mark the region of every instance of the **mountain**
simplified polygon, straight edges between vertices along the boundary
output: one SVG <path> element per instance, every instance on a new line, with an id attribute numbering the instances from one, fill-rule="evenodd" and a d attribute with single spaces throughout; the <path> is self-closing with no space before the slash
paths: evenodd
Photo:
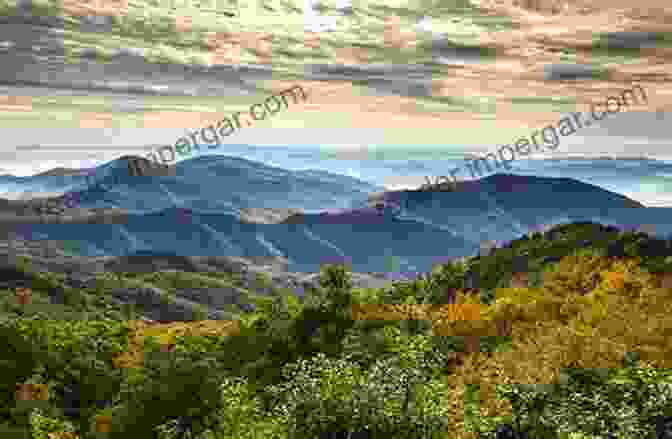
<path id="1" fill-rule="evenodd" d="M 118 318 L 125 305 L 133 304 L 143 318 L 161 322 L 205 319 L 216 320 L 230 320 L 253 309 L 257 298 L 292 291 L 302 297 L 305 290 L 318 287 L 318 279 L 313 273 L 288 272 L 286 263 L 276 258 L 188 257 L 167 253 L 144 251 L 121 257 L 84 257 L 65 253 L 48 241 L 0 241 L 0 289 L 13 293 L 16 288 L 28 288 L 36 292 L 35 303 L 30 306 L 31 311 L 41 311 L 54 318 L 75 318 L 79 308 L 68 301 L 67 296 L 73 294 L 87 298 L 92 311 L 101 317 L 108 314 Z M 353 285 L 357 288 L 380 288 L 391 284 L 391 280 L 365 273 L 353 273 Z"/>
<path id="2" fill-rule="evenodd" d="M 214 401 L 224 400 L 222 411 L 240 407 L 240 399 L 223 399 L 220 392 L 248 383 L 255 403 L 283 385 L 292 388 L 279 396 L 306 405 L 316 397 L 334 402 L 333 393 L 320 393 L 320 371 L 333 371 L 336 389 L 349 385 L 358 393 L 355 402 L 380 398 L 381 403 L 395 399 L 402 408 L 405 395 L 398 390 L 417 377 L 430 408 L 440 396 L 447 407 L 464 395 L 475 372 L 489 391 L 480 395 L 494 395 L 503 373 L 514 383 L 529 377 L 540 386 L 526 385 L 519 390 L 539 399 L 553 421 L 567 415 L 573 401 L 599 397 L 638 415 L 642 400 L 616 399 L 612 384 L 635 385 L 649 407 L 661 412 L 668 400 L 659 391 L 669 379 L 667 339 L 657 336 L 665 324 L 672 256 L 672 242 L 593 223 L 566 224 L 508 242 L 487 256 L 468 258 L 459 264 L 444 264 L 423 279 L 397 283 L 383 290 L 363 292 L 341 287 L 347 282 L 338 270 L 323 271 L 324 291 L 298 298 L 271 282 L 248 289 L 257 273 L 246 270 L 246 261 L 229 258 L 196 258 L 167 253 L 143 252 L 123 258 L 102 258 L 96 274 L 53 265 L 58 258 L 36 255 L 0 266 L 0 312 L 3 322 L 1 335 L 12 361 L 4 366 L 2 387 L 18 388 L 17 384 L 40 380 L 31 389 L 48 382 L 48 398 L 64 409 L 47 413 L 53 420 L 75 422 L 86 414 L 88 420 L 114 419 L 116 431 L 143 425 L 154 411 L 144 408 L 161 404 L 182 420 L 190 420 L 191 395 L 204 402 L 211 388 Z M 473 303 L 471 295 L 478 293 L 485 318 L 445 326 L 445 303 Z M 584 417 L 585 405 L 575 408 L 582 417 L 575 425 L 557 422 L 533 437 L 554 437 L 555 430 L 579 429 L 593 421 L 596 411 L 607 420 L 614 407 L 596 407 Z M 372 320 L 371 316 L 357 315 L 351 305 L 382 305 L 401 317 Z M 400 355 L 414 348 L 408 342 L 421 342 L 423 363 L 408 365 Z M 625 437 L 646 437 L 655 427 L 648 416 L 637 417 L 637 432 Z M 634 374 L 645 368 L 654 391 L 647 393 Z M 425 418 L 445 417 L 441 429 L 456 417 L 459 409 Z M 502 398 L 481 397 L 492 414 Z M 202 383 L 199 373 L 211 377 L 223 374 L 230 380 Z M 278 414 L 260 403 L 251 407 L 269 418 Z M 142 368 L 142 374 L 120 373 L 119 368 Z M 607 311 L 598 315 L 594 312 L 596 297 Z M 354 370 L 368 381 L 353 386 Z M 352 391 L 337 401 L 348 409 Z M 370 412 L 362 402 L 351 414 Z M 439 306 L 422 306 L 411 312 L 408 302 Z M 418 321 L 419 311 L 431 320 L 431 325 Z M 165 418 L 151 418 L 153 426 L 167 423 Z M 315 359 L 322 362 L 308 370 L 304 364 Z M 597 337 L 582 334 L 595 326 Z M 279 375 L 294 366 L 300 373 Z M 240 416 L 230 425 L 240 428 Z M 588 378 L 592 388 L 584 391 Z M 272 263 L 259 258 L 256 263 Z"/>
<path id="3" fill-rule="evenodd" d="M 72 176 L 79 175 L 81 171 L 79 169 L 69 168 L 57 167 L 41 173 L 37 174 L 37 176 Z"/>
<path id="4" fill-rule="evenodd" d="M 662 235 L 672 232 L 670 209 L 647 207 L 622 195 L 573 179 L 497 174 L 475 181 L 464 182 L 453 191 L 425 190 L 392 191 L 381 194 L 389 208 L 370 207 L 369 197 L 381 188 L 353 178 L 321 171 L 292 171 L 241 158 L 222 156 L 203 156 L 178 163 L 163 175 L 129 175 L 129 162 L 142 158 L 126 156 L 95 168 L 87 181 L 83 176 L 62 177 L 30 176 L 24 184 L 65 191 L 65 195 L 50 199 L 37 216 L 8 217 L 28 224 L 25 234 L 33 238 L 68 242 L 84 256 L 124 256 L 146 251 L 186 256 L 256 258 L 278 258 L 286 261 L 290 272 L 317 272 L 324 263 L 348 263 L 356 273 L 391 272 L 413 276 L 449 259 L 475 255 L 486 241 L 503 242 L 513 240 L 530 232 L 563 223 L 591 221 L 632 229 L 645 225 Z M 58 203 L 71 205 L 68 209 L 59 209 Z M 23 202 L 11 201 L 14 210 Z"/>
<path id="5" fill-rule="evenodd" d="M 448 183 L 442 183 L 411 191 L 393 191 L 389 192 L 392 201 L 411 203 L 422 200 L 422 196 L 413 194 L 428 192 L 432 193 L 441 192 L 461 192 L 467 194 L 486 194 L 507 205 L 521 204 L 521 196 L 532 197 L 535 205 L 544 204 L 549 201 L 549 197 L 543 197 L 552 193 L 561 199 L 553 199 L 553 203 L 558 202 L 565 205 L 574 206 L 577 201 L 582 205 L 589 205 L 593 202 L 606 203 L 614 203 L 615 208 L 620 201 L 623 207 L 631 207 L 644 208 L 644 205 L 627 197 L 572 178 L 559 178 L 498 173 L 478 180 L 460 181 L 454 184 Z M 582 197 L 577 200 L 572 197 L 578 193 Z M 524 198 L 529 204 L 530 198 Z"/>

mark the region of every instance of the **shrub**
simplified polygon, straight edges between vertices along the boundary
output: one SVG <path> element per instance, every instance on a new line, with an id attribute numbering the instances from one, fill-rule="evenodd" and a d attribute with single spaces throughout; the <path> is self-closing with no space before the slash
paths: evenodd
<path id="1" fill-rule="evenodd" d="M 406 368 L 391 358 L 377 361 L 368 371 L 346 360 L 340 359 L 331 359 L 319 353 L 316 357 L 287 365 L 284 372 L 286 379 L 285 383 L 268 388 L 274 399 L 274 412 L 286 419 L 290 426 L 291 434 L 309 437 L 314 437 L 336 431 L 368 431 L 372 437 L 389 438 L 438 437 L 445 432 L 447 421 L 445 414 L 445 384 L 438 380 L 424 381 L 414 367 Z"/>
<path id="2" fill-rule="evenodd" d="M 192 429 L 193 434 L 200 434 L 211 427 L 208 423 L 215 420 L 210 416 L 217 410 L 222 408 L 220 386 L 224 381 L 223 372 L 214 359 L 200 358 L 196 355 L 176 354 L 170 354 L 168 361 L 164 358 L 159 361 L 153 361 L 151 355 L 146 363 L 142 373 L 134 383 L 122 390 L 121 399 L 124 403 L 114 409 L 113 417 L 114 423 L 110 438 L 126 437 L 130 434 L 136 436 L 146 438 L 158 438 L 158 428 L 169 420 L 182 416 L 188 416 L 193 420 Z"/>
<path id="3" fill-rule="evenodd" d="M 39 409 L 35 409 L 31 413 L 30 420 L 32 439 L 51 439 L 49 433 L 55 433 L 68 432 L 75 433 L 75 426 L 70 422 L 62 418 L 54 416 L 50 416 L 43 410 Z"/>

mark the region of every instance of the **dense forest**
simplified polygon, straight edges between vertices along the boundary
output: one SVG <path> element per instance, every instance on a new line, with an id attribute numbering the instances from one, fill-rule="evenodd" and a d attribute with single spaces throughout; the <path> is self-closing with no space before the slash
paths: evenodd
<path id="1" fill-rule="evenodd" d="M 517 239 L 488 253 L 436 266 L 431 273 L 378 290 L 353 288 L 347 266 L 323 266 L 319 287 L 299 295 L 285 289 L 256 299 L 256 308 L 229 321 L 207 320 L 159 324 L 142 320 L 137 309 L 112 305 L 103 289 L 65 288 L 62 306 L 49 303 L 49 290 L 62 287 L 62 274 L 31 271 L 30 259 L 20 259 L 12 269 L 31 280 L 29 285 L 3 291 L 0 330 L 0 419 L 3 438 L 197 438 L 201 439 L 306 438 L 662 438 L 672 416 L 672 376 L 667 367 L 672 358 L 672 299 L 672 241 L 593 223 L 577 223 L 558 226 Z M 105 274 L 106 283 L 141 276 L 137 273 Z"/>

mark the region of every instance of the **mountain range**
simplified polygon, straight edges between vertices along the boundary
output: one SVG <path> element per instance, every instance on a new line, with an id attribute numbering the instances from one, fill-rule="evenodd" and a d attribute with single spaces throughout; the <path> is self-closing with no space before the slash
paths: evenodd
<path id="1" fill-rule="evenodd" d="M 184 256 L 262 258 L 283 260 L 291 272 L 317 272 L 324 263 L 347 263 L 356 272 L 379 272 L 415 274 L 431 270 L 434 264 L 477 253 L 485 241 L 504 242 L 557 224 L 580 221 L 593 221 L 629 229 L 644 227 L 660 237 L 671 232 L 670 209 L 647 207 L 622 195 L 574 179 L 498 174 L 463 183 L 455 191 L 427 190 L 390 191 L 354 178 L 316 170 L 292 171 L 240 158 L 221 156 L 201 156 L 179 163 L 165 175 L 129 176 L 129 160 L 146 160 L 126 156 L 99 166 L 87 176 L 73 175 L 72 170 L 60 169 L 29 177 L 0 176 L 0 182 L 15 191 L 63 193 L 62 196 L 48 198 L 36 207 L 36 201 L 4 200 L 2 216 L 9 232 L 19 222 L 22 234 L 28 239 L 67 241 L 70 249 L 83 256 L 123 256 L 146 252 Z M 385 203 L 375 208 L 370 201 L 372 194 L 381 193 Z"/>

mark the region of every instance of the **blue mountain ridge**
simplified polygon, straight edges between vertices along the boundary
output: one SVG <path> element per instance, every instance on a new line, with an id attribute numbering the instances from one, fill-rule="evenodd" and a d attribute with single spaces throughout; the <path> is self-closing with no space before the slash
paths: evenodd
<path id="1" fill-rule="evenodd" d="M 397 271 L 411 274 L 430 270 L 434 264 L 476 253 L 483 241 L 504 242 L 559 223 L 589 220 L 631 229 L 643 225 L 654 226 L 656 235 L 672 233 L 672 209 L 646 207 L 621 195 L 573 179 L 496 174 L 476 181 L 466 182 L 456 191 L 391 191 L 385 193 L 385 203 L 399 206 L 395 209 L 367 207 L 368 194 L 383 191 L 380 187 L 349 177 L 322 171 L 291 171 L 240 158 L 221 156 L 195 157 L 179 163 L 169 176 L 129 176 L 126 156 L 95 168 L 88 181 L 80 175 L 43 175 L 22 178 L 19 184 L 13 176 L 0 176 L 0 184 L 8 184 L 10 178 L 26 190 L 43 190 L 67 192 L 84 208 L 118 207 L 130 212 L 126 220 L 101 224 L 38 224 L 30 226 L 32 238 L 75 241 L 78 252 L 85 255 L 125 255 L 150 252 L 195 256 L 281 257 L 289 260 L 289 271 L 315 272 L 325 263 L 349 263 L 354 271 L 365 272 Z M 244 213 L 249 210 L 295 209 L 304 213 L 286 213 L 285 218 L 266 223 L 250 221 Z"/>

